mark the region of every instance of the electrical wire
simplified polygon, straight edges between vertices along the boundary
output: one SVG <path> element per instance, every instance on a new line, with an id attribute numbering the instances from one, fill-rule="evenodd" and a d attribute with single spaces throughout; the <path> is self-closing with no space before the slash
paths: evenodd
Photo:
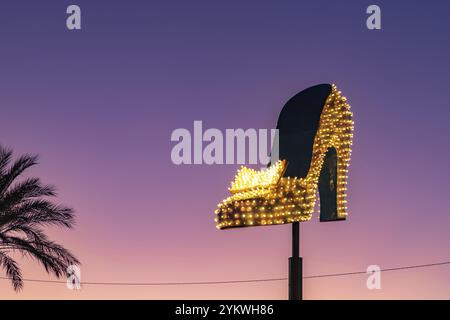
<path id="1" fill-rule="evenodd" d="M 85 282 L 81 281 L 81 285 L 93 285 L 116 286 L 171 286 L 194 285 L 211 285 L 230 284 L 253 283 L 264 282 L 285 281 L 289 279 L 285 277 L 283 278 L 250 279 L 246 280 L 211 281 L 189 282 L 147 282 L 149 283 L 141 282 Z M 443 262 L 431 263 L 427 264 L 403 266 L 390 268 L 380 269 L 381 272 L 397 271 L 401 270 L 414 269 L 437 266 L 450 265 L 450 261 L 445 261 Z M 310 279 L 334 277 L 346 276 L 363 274 L 367 274 L 367 271 L 356 271 L 354 272 L 338 273 L 306 276 L 302 279 Z M 22 279 L 26 282 L 49 283 L 65 283 L 68 281 L 36 279 Z M 11 280 L 7 277 L 0 277 L 0 280 Z"/>

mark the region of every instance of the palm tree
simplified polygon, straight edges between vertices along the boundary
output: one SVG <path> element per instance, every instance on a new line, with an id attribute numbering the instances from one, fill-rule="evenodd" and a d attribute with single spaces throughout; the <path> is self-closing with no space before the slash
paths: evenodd
<path id="1" fill-rule="evenodd" d="M 78 259 L 62 246 L 48 239 L 41 227 L 48 226 L 58 226 L 70 228 L 74 225 L 73 209 L 53 203 L 49 198 L 56 196 L 55 187 L 42 184 L 39 178 L 25 178 L 19 179 L 26 170 L 37 164 L 38 157 L 29 154 L 23 155 L 12 162 L 12 150 L 0 146 L 0 267 L 5 270 L 7 276 L 11 281 L 15 291 L 20 291 L 23 286 L 23 279 L 19 265 L 9 254 L 18 252 L 39 262 L 45 268 L 46 272 L 54 275 L 59 278 L 66 275 L 66 270 L 69 265 L 79 264 Z"/>

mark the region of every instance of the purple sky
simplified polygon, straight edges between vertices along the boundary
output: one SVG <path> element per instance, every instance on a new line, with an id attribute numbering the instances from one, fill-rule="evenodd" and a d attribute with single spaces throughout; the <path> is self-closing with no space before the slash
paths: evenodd
<path id="1" fill-rule="evenodd" d="M 50 231 L 52 235 L 73 250 L 82 259 L 82 281 L 139 281 L 143 282 L 196 281 L 286 277 L 291 226 L 217 231 L 213 220 L 216 203 L 227 195 L 227 188 L 238 166 L 174 166 L 170 159 L 170 133 L 177 128 L 192 128 L 194 120 L 202 120 L 204 128 L 274 128 L 278 113 L 289 98 L 306 87 L 323 82 L 335 82 L 349 100 L 355 117 L 355 137 L 349 184 L 349 219 L 345 222 L 321 224 L 315 220 L 302 225 L 301 243 L 305 275 L 365 270 L 371 264 L 390 267 L 450 260 L 449 248 L 450 236 L 450 174 L 448 86 L 450 77 L 449 1 L 376 1 L 382 11 L 382 30 L 368 31 L 365 10 L 372 2 L 358 1 L 298 1 L 272 2 L 150 1 L 15 1 L 0 5 L 0 143 L 14 148 L 17 153 L 40 153 L 41 165 L 31 172 L 58 186 L 61 201 L 77 209 L 77 227 L 71 232 Z M 16 295 L 7 281 L 0 280 L 0 298 L 286 298 L 286 282 L 227 286 L 120 288 L 85 286 L 81 292 L 68 291 L 64 285 L 26 283 L 24 292 Z M 364 275 L 331 279 L 305 280 L 306 299 L 450 298 L 450 268 L 444 266 L 383 274 L 382 290 L 367 291 Z M 67 5 L 77 3 L 82 9 L 82 31 L 68 31 L 65 26 Z M 38 265 L 23 260 L 26 278 L 48 278 Z"/>

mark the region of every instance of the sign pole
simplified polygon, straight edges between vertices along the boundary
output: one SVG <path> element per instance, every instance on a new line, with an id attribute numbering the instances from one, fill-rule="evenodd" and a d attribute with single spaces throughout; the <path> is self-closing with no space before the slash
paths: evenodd
<path id="1" fill-rule="evenodd" d="M 303 300 L 302 281 L 302 259 L 300 256 L 300 248 L 299 244 L 300 236 L 300 223 L 295 221 L 292 225 L 292 257 L 289 258 L 289 300 Z"/>

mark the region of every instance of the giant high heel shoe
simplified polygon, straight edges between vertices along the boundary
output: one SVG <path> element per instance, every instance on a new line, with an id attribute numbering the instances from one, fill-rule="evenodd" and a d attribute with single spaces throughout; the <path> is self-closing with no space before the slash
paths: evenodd
<path id="1" fill-rule="evenodd" d="M 342 220 L 347 217 L 346 198 L 347 175 L 351 151 L 353 126 L 352 113 L 345 97 L 337 89 L 335 85 L 323 84 L 305 89 L 287 101 L 280 114 L 277 125 L 279 132 L 279 160 L 260 172 L 243 166 L 238 171 L 234 181 L 229 189 L 232 195 L 219 203 L 216 212 L 216 224 L 219 229 L 254 226 L 263 226 L 307 221 L 311 219 L 315 206 L 317 189 L 320 195 L 320 221 Z"/>

